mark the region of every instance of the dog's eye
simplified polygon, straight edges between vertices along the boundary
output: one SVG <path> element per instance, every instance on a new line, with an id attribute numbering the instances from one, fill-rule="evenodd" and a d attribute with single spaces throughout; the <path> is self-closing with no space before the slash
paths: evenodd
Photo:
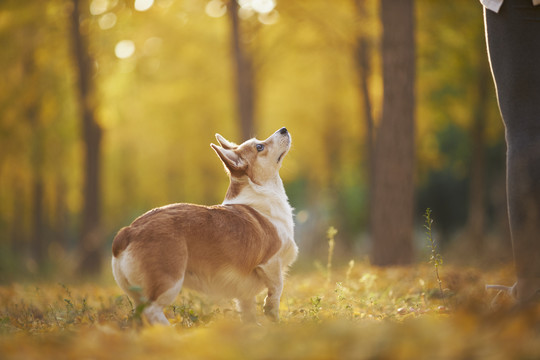
<path id="1" fill-rule="evenodd" d="M 264 145 L 262 144 L 257 144 L 256 147 L 257 151 L 260 152 L 264 150 Z"/>

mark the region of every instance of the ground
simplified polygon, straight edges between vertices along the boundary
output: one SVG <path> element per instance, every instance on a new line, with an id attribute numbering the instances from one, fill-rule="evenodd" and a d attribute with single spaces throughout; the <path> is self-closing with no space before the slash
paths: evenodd
<path id="1" fill-rule="evenodd" d="M 110 279 L 77 284 L 41 283 L 14 283 L 0 287 L 0 359 L 7 359 L 221 359 L 446 359 L 487 358 L 491 359 L 540 358 L 540 308 L 514 309 L 510 298 L 503 294 L 484 291 L 484 283 L 511 282 L 513 269 L 489 270 L 446 266 L 439 269 L 444 290 L 441 295 L 432 265 L 422 264 L 405 268 L 379 268 L 352 262 L 329 273 L 327 268 L 315 267 L 310 271 L 294 272 L 288 277 L 281 301 L 280 323 L 272 323 L 264 318 L 261 310 L 264 294 L 258 299 L 260 324 L 242 324 L 233 303 L 212 304 L 196 293 L 183 292 L 172 306 L 165 309 L 172 327 L 150 326 L 139 316 L 141 309 L 133 309 L 131 302 Z"/>

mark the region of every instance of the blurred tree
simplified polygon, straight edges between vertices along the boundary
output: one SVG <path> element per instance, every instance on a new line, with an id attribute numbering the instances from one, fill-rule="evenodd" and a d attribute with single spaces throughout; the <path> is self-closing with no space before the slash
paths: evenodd
<path id="1" fill-rule="evenodd" d="M 381 266 L 409 264 L 413 258 L 413 245 L 412 241 L 414 212 L 414 147 L 415 61 L 414 23 L 414 0 L 381 0 L 381 17 L 383 29 L 382 42 L 383 76 L 384 97 L 381 122 L 378 128 L 375 147 L 374 186 L 371 207 L 371 226 L 373 241 L 373 264 Z"/>
<path id="2" fill-rule="evenodd" d="M 230 0 L 228 10 L 231 27 L 231 36 L 232 54 L 235 78 L 237 111 L 239 120 L 242 138 L 242 142 L 254 136 L 254 122 L 256 94 L 254 69 L 254 65 L 252 57 L 245 45 L 245 40 L 242 33 L 241 24 L 241 20 L 239 16 L 239 9 L 237 0 Z"/>
<path id="3" fill-rule="evenodd" d="M 367 170 L 367 189 L 374 189 L 374 162 L 375 122 L 373 112 L 373 107 L 369 87 L 369 77 L 372 73 L 371 64 L 371 44 L 366 30 L 359 30 L 357 34 L 355 44 L 355 64 L 363 111 L 363 116 L 365 124 L 365 154 L 363 159 Z M 354 0 L 358 24 L 368 22 L 368 16 L 366 8 L 366 4 L 367 0 Z M 371 207 L 371 192 L 367 191 L 366 206 Z M 367 223 L 371 223 L 369 217 Z"/>
<path id="4" fill-rule="evenodd" d="M 28 103 L 26 107 L 26 118 L 29 123 L 33 135 L 31 139 L 31 160 L 30 158 L 32 173 L 32 238 L 31 252 L 34 260 L 40 267 L 44 263 L 46 245 L 44 219 L 44 169 L 45 148 L 44 133 L 40 117 L 40 102 L 37 87 L 29 92 L 33 95 L 29 95 L 27 99 Z M 28 75 L 31 83 L 37 84 L 38 72 L 35 65 L 35 55 L 32 51 L 25 63 L 25 71 Z"/>
<path id="5" fill-rule="evenodd" d="M 94 274 L 101 270 L 102 246 L 102 233 L 100 223 L 101 210 L 100 205 L 101 196 L 100 187 L 100 152 L 102 133 L 101 126 L 97 123 L 95 111 L 97 98 L 94 87 L 94 64 L 88 49 L 88 40 L 85 35 L 89 33 L 89 29 L 82 29 L 83 26 L 88 26 L 88 22 L 82 25 L 81 20 L 88 16 L 88 4 L 83 0 L 73 0 L 73 6 L 71 16 L 71 30 L 73 46 L 73 54 L 78 77 L 78 97 L 85 153 L 84 164 L 85 171 L 84 192 L 84 204 L 80 245 L 81 258 L 80 270 L 85 273 Z"/>
<path id="6" fill-rule="evenodd" d="M 23 99 L 23 116 L 29 127 L 31 133 L 30 142 L 30 152 L 29 156 L 31 184 L 31 202 L 30 206 L 32 214 L 31 219 L 31 235 L 30 254 L 36 265 L 42 266 L 45 259 L 46 240 L 44 232 L 44 170 L 43 168 L 45 148 L 40 108 L 41 99 L 40 88 L 39 84 L 41 76 L 40 70 L 36 63 L 36 56 L 39 39 L 39 28 L 40 22 L 35 22 L 26 25 L 23 32 L 29 46 L 25 50 L 25 52 L 21 61 L 26 85 L 32 84 L 33 86 L 28 89 Z M 42 6 L 37 6 L 36 11 L 43 11 Z"/>

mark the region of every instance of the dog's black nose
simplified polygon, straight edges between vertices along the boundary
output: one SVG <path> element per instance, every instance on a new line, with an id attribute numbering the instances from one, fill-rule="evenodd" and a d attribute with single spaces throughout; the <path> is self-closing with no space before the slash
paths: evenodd
<path id="1" fill-rule="evenodd" d="M 282 128 L 279 130 L 278 130 L 280 134 L 281 134 L 283 135 L 288 133 L 288 130 L 284 127 Z"/>

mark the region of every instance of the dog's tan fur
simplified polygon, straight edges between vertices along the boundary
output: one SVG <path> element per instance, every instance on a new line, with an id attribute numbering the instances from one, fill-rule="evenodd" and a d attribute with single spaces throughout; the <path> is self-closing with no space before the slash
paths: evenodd
<path id="1" fill-rule="evenodd" d="M 216 137 L 221 146 L 210 144 L 221 159 L 230 175 L 231 182 L 222 205 L 206 206 L 187 204 L 173 204 L 152 210 L 139 217 L 129 226 L 121 229 L 113 241 L 113 274 L 120 287 L 138 304 L 148 301 L 144 314 L 151 323 L 169 324 L 161 309 L 173 302 L 183 285 L 216 298 L 237 298 L 245 320 L 255 320 L 255 296 L 267 287 L 268 292 L 264 308 L 266 314 L 277 321 L 284 273 L 296 258 L 297 248 L 293 239 L 292 209 L 289 204 L 278 172 L 283 158 L 290 148 L 290 135 L 283 127 L 263 142 L 252 139 L 239 146 L 229 142 L 217 133 Z M 142 288 L 142 293 L 133 289 Z"/>

